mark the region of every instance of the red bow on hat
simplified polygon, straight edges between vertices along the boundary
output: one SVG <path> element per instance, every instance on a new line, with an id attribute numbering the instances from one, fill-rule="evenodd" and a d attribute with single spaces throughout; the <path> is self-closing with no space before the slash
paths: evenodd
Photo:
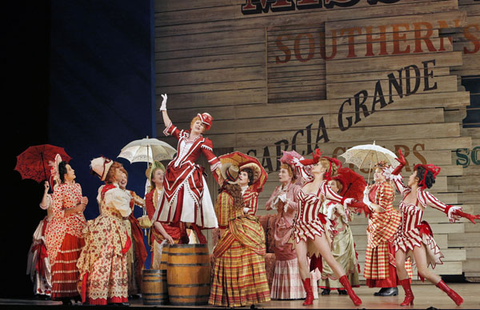
<path id="1" fill-rule="evenodd" d="M 329 162 L 329 166 L 328 171 L 325 172 L 324 179 L 329 180 L 333 179 L 332 178 L 332 163 L 336 165 L 338 169 L 342 167 L 342 164 L 338 159 L 324 156 L 323 158 L 328 160 Z"/>
<path id="2" fill-rule="evenodd" d="M 425 172 L 423 178 L 419 181 L 418 185 L 422 188 L 426 188 L 425 179 L 428 171 L 432 172 L 435 179 L 440 172 L 441 168 L 432 164 L 418 164 L 414 166 L 414 171 L 415 171 L 420 167 L 424 168 L 425 170 Z"/>
<path id="3" fill-rule="evenodd" d="M 315 149 L 315 151 L 313 153 L 313 159 L 306 159 L 300 160 L 300 163 L 305 166 L 310 165 L 316 164 L 320 160 L 322 152 L 320 149 Z"/>
<path id="4" fill-rule="evenodd" d="M 205 113 L 200 114 L 199 112 L 197 115 L 200 119 L 201 121 L 205 126 L 205 130 L 209 130 L 212 124 L 213 118 L 209 113 L 203 112 Z"/>

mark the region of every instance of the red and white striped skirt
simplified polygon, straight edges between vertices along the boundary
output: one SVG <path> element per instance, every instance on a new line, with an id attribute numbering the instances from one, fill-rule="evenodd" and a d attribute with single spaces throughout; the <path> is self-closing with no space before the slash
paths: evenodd
<path id="1" fill-rule="evenodd" d="M 75 297 L 80 295 L 77 289 L 77 283 L 79 282 L 80 274 L 76 265 L 82 249 L 84 245 L 84 240 L 66 233 L 60 249 L 57 254 L 54 264 L 51 266 L 52 274 L 52 299 L 56 300 L 67 297 Z"/>

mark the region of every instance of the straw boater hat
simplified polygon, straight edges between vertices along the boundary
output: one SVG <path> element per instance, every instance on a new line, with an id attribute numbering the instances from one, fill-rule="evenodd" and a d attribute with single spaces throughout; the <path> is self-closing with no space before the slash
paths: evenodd
<path id="1" fill-rule="evenodd" d="M 97 158 L 96 158 L 91 161 L 90 167 L 93 172 L 98 175 L 101 181 L 105 181 L 106 176 L 110 168 L 113 163 L 113 161 L 109 159 L 102 156 Z"/>
<path id="2" fill-rule="evenodd" d="M 220 171 L 221 175 L 225 180 L 231 184 L 235 184 L 239 174 L 239 170 L 238 166 L 234 165 L 231 163 L 226 163 L 221 166 L 221 167 Z"/>

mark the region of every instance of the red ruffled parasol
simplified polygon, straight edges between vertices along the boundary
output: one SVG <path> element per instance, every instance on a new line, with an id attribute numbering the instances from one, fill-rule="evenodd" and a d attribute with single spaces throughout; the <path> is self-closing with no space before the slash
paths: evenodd
<path id="1" fill-rule="evenodd" d="M 42 144 L 44 145 L 31 146 L 19 155 L 17 157 L 17 163 L 14 170 L 18 171 L 23 179 L 32 179 L 40 183 L 50 177 L 50 168 L 49 163 L 55 161 L 55 156 L 59 153 L 63 161 L 69 162 L 71 158 L 65 151 L 64 148 L 47 144 Z"/>
<path id="2" fill-rule="evenodd" d="M 366 181 L 361 175 L 346 167 L 342 167 L 337 170 L 337 175 L 334 179 L 338 180 L 342 183 L 343 187 L 340 195 L 346 198 L 352 198 L 359 201 L 363 201 L 363 193 L 365 189 L 366 185 Z"/>

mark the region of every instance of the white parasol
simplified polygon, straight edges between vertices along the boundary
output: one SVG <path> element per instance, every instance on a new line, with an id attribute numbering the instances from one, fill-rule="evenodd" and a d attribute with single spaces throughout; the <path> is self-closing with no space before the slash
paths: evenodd
<path id="1" fill-rule="evenodd" d="M 151 138 L 147 137 L 139 140 L 135 140 L 129 143 L 124 147 L 122 149 L 120 153 L 117 157 L 126 158 L 130 163 L 141 162 L 146 162 L 148 166 L 155 161 L 168 160 L 172 159 L 176 152 L 175 148 L 166 143 L 155 138 Z M 146 209 L 144 206 L 143 211 L 143 216 L 138 219 L 140 224 L 144 228 L 145 236 L 147 233 L 147 227 L 151 226 L 151 223 L 146 213 Z"/>
<path id="2" fill-rule="evenodd" d="M 159 140 L 155 138 L 149 138 L 147 137 L 139 140 L 135 140 L 129 143 L 123 148 L 118 156 L 119 157 L 127 159 L 130 163 L 139 162 L 143 162 L 152 163 L 155 161 L 160 161 L 170 159 L 172 159 L 176 152 L 175 148 L 174 148 L 167 143 Z"/>
<path id="3" fill-rule="evenodd" d="M 376 145 L 374 140 L 373 144 L 360 145 L 353 147 L 349 149 L 344 153 L 340 155 L 345 159 L 346 163 L 352 163 L 360 169 L 369 167 L 370 171 L 374 164 L 383 161 L 388 164 L 395 168 L 399 164 L 397 160 L 394 160 L 398 157 L 393 152 L 383 147 Z M 369 177 L 370 179 L 370 172 Z"/>

